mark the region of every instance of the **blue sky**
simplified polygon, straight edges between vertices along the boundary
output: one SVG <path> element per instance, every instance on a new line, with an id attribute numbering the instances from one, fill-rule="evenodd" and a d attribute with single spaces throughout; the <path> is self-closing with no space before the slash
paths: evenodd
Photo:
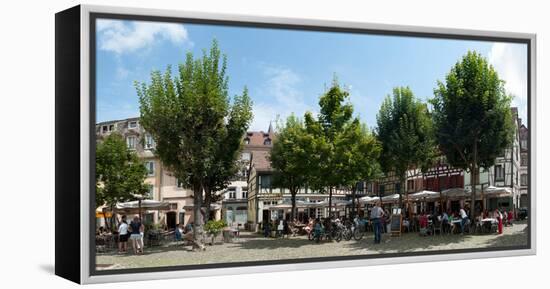
<path id="1" fill-rule="evenodd" d="M 488 42 L 342 33 L 337 33 L 188 24 L 161 23 L 99 19 L 97 25 L 97 122 L 139 116 L 138 98 L 133 85 L 134 81 L 149 81 L 150 72 L 154 69 L 164 70 L 169 63 L 174 67 L 183 61 L 188 50 L 199 56 L 203 48 L 209 49 L 213 38 L 218 39 L 222 52 L 227 54 L 230 95 L 240 94 L 244 86 L 248 87 L 254 106 L 254 118 L 250 130 L 267 130 L 270 121 L 275 121 L 277 116 L 284 118 L 293 112 L 302 117 L 305 111 L 318 112 L 318 99 L 335 74 L 350 93 L 350 100 L 354 105 L 356 115 L 371 128 L 376 125 L 376 115 L 384 97 L 390 93 L 395 86 L 409 86 L 418 98 L 425 100 L 432 97 L 437 80 L 443 80 L 450 68 L 469 50 L 474 50 L 486 56 L 506 82 L 505 87 L 508 93 L 515 95 L 513 104 L 519 107 L 520 115 L 526 122 L 527 80 L 526 45 Z"/>

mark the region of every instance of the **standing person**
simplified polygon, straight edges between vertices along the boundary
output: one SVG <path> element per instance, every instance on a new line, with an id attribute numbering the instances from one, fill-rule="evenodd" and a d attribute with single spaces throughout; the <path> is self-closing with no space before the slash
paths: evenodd
<path id="1" fill-rule="evenodd" d="M 440 220 L 442 223 L 442 227 L 444 231 L 444 232 L 448 232 L 447 231 L 449 227 L 449 217 L 447 213 L 448 212 L 443 211 L 443 215 L 442 213 Z"/>
<path id="2" fill-rule="evenodd" d="M 129 229 L 131 233 L 130 236 L 130 240 L 132 241 L 132 245 L 134 252 L 134 254 L 143 253 L 143 241 L 141 233 L 143 231 L 144 227 L 142 223 L 140 221 L 138 216 L 136 215 L 133 219 L 129 226 Z"/>
<path id="3" fill-rule="evenodd" d="M 374 207 L 372 208 L 370 218 L 373 223 L 374 229 L 374 242 L 375 244 L 379 244 L 381 240 L 381 234 L 382 226 L 381 219 L 385 214 L 381 207 L 380 206 L 380 201 L 377 201 Z"/>
<path id="4" fill-rule="evenodd" d="M 513 211 L 511 210 L 508 211 L 508 216 L 507 220 L 510 226 L 514 225 L 513 224 Z"/>
<path id="5" fill-rule="evenodd" d="M 271 225 L 269 221 L 265 219 L 263 227 L 264 231 L 264 237 L 266 238 L 270 236 L 271 229 Z"/>
<path id="6" fill-rule="evenodd" d="M 122 215 L 121 222 L 119 225 L 118 229 L 119 237 L 119 253 L 126 253 L 127 251 L 127 243 L 129 235 L 128 228 L 128 226 L 125 215 Z"/>
<path id="7" fill-rule="evenodd" d="M 508 222 L 507 217 L 508 219 L 508 214 L 506 209 L 500 211 L 503 211 L 502 216 L 503 214 L 503 222 L 504 226 L 508 227 L 506 226 L 508 226 Z"/>
<path id="8" fill-rule="evenodd" d="M 499 208 L 495 208 L 494 214 L 494 218 L 497 219 L 498 223 L 498 234 L 502 234 L 503 232 L 503 219 L 502 215 L 498 209 Z"/>
<path id="9" fill-rule="evenodd" d="M 461 206 L 459 213 L 461 220 L 460 227 L 461 225 L 461 234 L 465 233 L 464 232 L 464 227 L 467 223 L 469 219 L 468 220 L 468 216 L 463 206 Z"/>
<path id="10" fill-rule="evenodd" d="M 286 234 L 287 237 L 289 237 L 290 233 L 290 228 L 287 220 L 285 220 L 287 219 L 283 220 L 283 233 L 282 237 L 284 238 Z"/>
<path id="11" fill-rule="evenodd" d="M 277 237 L 283 237 L 284 224 L 282 218 L 281 220 L 280 218 L 279 223 L 277 227 Z"/>

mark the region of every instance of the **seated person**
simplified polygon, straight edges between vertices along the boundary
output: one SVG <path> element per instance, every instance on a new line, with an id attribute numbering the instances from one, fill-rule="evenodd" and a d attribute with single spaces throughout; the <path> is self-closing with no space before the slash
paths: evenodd
<path id="1" fill-rule="evenodd" d="M 181 224 L 177 226 L 175 232 L 175 240 L 177 241 L 181 241 L 182 239 L 184 229 L 182 224 Z"/>
<path id="2" fill-rule="evenodd" d="M 403 219 L 403 227 L 406 228 L 407 232 L 409 231 L 410 227 L 410 223 L 408 219 Z"/>
<path id="3" fill-rule="evenodd" d="M 428 222 L 429 224 L 428 217 L 423 210 L 423 212 L 422 211 L 421 215 L 419 218 L 420 234 L 421 235 L 423 236 L 428 235 Z"/>

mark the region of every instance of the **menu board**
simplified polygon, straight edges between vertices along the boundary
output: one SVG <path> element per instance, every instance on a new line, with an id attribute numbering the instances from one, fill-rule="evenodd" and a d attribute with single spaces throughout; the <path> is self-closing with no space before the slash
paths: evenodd
<path id="1" fill-rule="evenodd" d="M 392 214 L 390 218 L 390 226 L 391 234 L 394 235 L 401 235 L 402 221 L 402 215 L 400 214 Z"/>

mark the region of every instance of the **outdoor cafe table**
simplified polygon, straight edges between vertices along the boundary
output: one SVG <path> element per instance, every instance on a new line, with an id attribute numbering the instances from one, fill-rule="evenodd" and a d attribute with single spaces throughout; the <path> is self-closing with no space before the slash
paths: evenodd
<path id="1" fill-rule="evenodd" d="M 497 224 L 498 223 L 497 219 L 493 218 L 484 218 L 486 219 L 482 219 L 482 221 L 483 223 L 490 222 L 493 224 Z"/>
<path id="2" fill-rule="evenodd" d="M 455 219 L 450 222 L 451 228 L 451 232 L 452 234 L 455 230 L 455 229 L 460 227 L 460 223 L 462 222 L 461 219 Z"/>
<path id="3" fill-rule="evenodd" d="M 234 238 L 240 237 L 239 236 L 239 230 L 235 228 L 231 227 L 227 227 L 223 229 L 223 236 L 224 242 L 232 242 Z"/>
<path id="4" fill-rule="evenodd" d="M 491 233 L 492 230 L 494 225 L 498 224 L 498 220 L 494 218 L 485 218 L 481 220 L 482 226 L 482 232 L 487 233 Z"/>
<path id="5" fill-rule="evenodd" d="M 293 227 L 295 227 L 297 229 L 297 233 L 303 234 L 306 231 L 304 230 L 307 225 L 305 224 L 294 224 Z"/>

